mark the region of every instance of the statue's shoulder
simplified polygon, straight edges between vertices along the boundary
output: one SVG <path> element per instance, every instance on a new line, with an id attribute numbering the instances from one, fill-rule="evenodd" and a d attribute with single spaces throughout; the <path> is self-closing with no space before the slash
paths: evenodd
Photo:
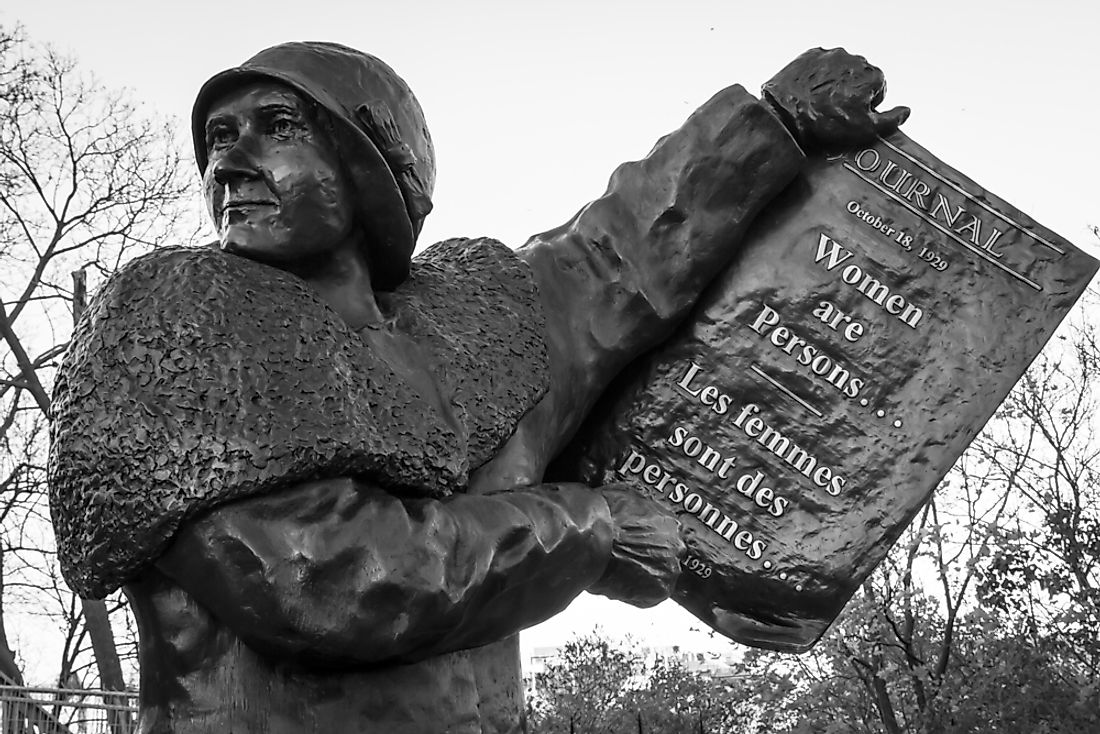
<path id="1" fill-rule="evenodd" d="M 489 238 L 455 238 L 436 243 L 413 260 L 409 278 L 384 301 L 403 329 L 436 354 L 434 372 L 452 388 L 467 414 L 470 431 L 469 454 L 471 470 L 490 458 L 498 447 L 514 432 L 516 423 L 545 393 L 549 386 L 549 360 L 545 337 L 545 319 L 536 283 L 528 265 L 503 243 Z"/>
<path id="2" fill-rule="evenodd" d="M 153 273 L 169 273 L 174 271 L 198 269 L 213 272 L 232 272 L 236 267 L 247 266 L 249 261 L 228 255 L 212 243 L 201 246 L 170 246 L 160 247 L 130 260 L 116 269 L 107 282 L 143 277 Z"/>
<path id="3" fill-rule="evenodd" d="M 432 245 L 413 259 L 409 277 L 399 289 L 398 293 L 416 293 L 417 297 L 433 301 L 441 297 L 463 295 L 465 307 L 472 309 L 501 307 L 504 299 L 513 300 L 512 309 L 535 318 L 541 318 L 541 307 L 534 278 L 528 265 L 510 248 L 498 240 L 487 238 L 452 238 Z"/>
<path id="4" fill-rule="evenodd" d="M 135 258 L 118 268 L 101 287 L 89 307 L 92 316 L 105 310 L 122 309 L 129 313 L 147 311 L 151 318 L 165 319 L 171 316 L 184 316 L 188 310 L 198 307 L 224 310 L 227 303 L 240 303 L 243 294 L 276 292 L 300 309 L 305 308 L 319 315 L 324 308 L 320 300 L 300 278 L 275 268 L 224 252 L 213 245 L 197 247 L 172 246 L 160 248 Z"/>

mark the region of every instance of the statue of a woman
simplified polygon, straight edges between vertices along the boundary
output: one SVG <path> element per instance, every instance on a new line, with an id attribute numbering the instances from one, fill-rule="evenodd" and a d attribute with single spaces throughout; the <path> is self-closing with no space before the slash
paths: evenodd
<path id="1" fill-rule="evenodd" d="M 768 83 L 763 103 L 735 85 L 718 93 L 644 159 L 618 168 L 606 193 L 562 226 L 535 237 L 515 252 L 493 240 L 447 240 L 411 258 L 434 182 L 434 154 L 420 107 L 404 82 L 376 58 L 333 43 L 292 43 L 274 47 L 211 79 L 198 94 L 193 119 L 195 150 L 220 243 L 208 249 L 161 249 L 126 266 L 106 284 L 83 318 L 57 382 L 50 500 L 66 578 L 80 594 L 100 597 L 123 585 L 140 626 L 142 732 L 516 732 L 523 727 L 515 632 L 556 614 L 584 589 L 645 606 L 668 598 L 683 550 L 676 520 L 632 488 L 542 484 L 542 473 L 619 369 L 664 338 L 733 254 L 748 223 L 800 171 L 803 147 L 851 143 L 897 127 L 906 111 L 873 112 L 884 88 L 880 71 L 843 51 L 808 51 Z"/>

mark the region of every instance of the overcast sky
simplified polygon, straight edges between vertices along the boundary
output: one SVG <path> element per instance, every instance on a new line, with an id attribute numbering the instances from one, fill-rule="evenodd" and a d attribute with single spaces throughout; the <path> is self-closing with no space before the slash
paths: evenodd
<path id="1" fill-rule="evenodd" d="M 108 87 L 126 86 L 152 110 L 178 118 L 183 132 L 194 94 L 206 78 L 265 47 L 286 40 L 332 40 L 368 51 L 388 61 L 410 84 L 423 105 L 437 150 L 439 171 L 434 210 L 420 239 L 424 245 L 449 236 L 493 236 L 513 245 L 567 220 L 580 206 L 600 194 L 616 164 L 638 158 L 718 89 L 739 82 L 753 91 L 795 55 L 812 46 L 844 46 L 885 69 L 890 84 L 886 104 L 912 106 L 907 134 L 973 179 L 1096 256 L 1100 251 L 1087 226 L 1100 223 L 1096 178 L 1100 157 L 1095 138 L 1100 107 L 1095 81 L 1100 71 L 1100 10 L 1087 0 L 889 3 L 883 2 L 739 2 L 554 0 L 547 2 L 494 1 L 308 2 L 230 3 L 201 0 L 174 3 L 9 1 L 0 12 L 0 22 L 20 21 L 32 38 L 71 52 Z M 645 613 L 587 599 L 525 638 L 525 646 L 554 643 L 600 619 L 607 630 L 631 630 L 653 644 L 684 637 L 678 632 L 697 623 L 670 604 Z"/>

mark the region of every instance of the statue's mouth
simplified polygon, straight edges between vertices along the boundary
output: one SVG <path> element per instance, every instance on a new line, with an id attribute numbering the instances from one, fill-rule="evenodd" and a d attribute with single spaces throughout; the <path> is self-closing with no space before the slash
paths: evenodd
<path id="1" fill-rule="evenodd" d="M 223 227 L 227 225 L 239 222 L 260 210 L 277 207 L 278 203 L 271 199 L 240 199 L 227 201 L 223 204 L 219 218 Z"/>
<path id="2" fill-rule="evenodd" d="M 246 209 L 264 206 L 278 206 L 277 202 L 272 199 L 240 199 L 227 201 L 223 204 L 222 213 L 235 209 Z"/>

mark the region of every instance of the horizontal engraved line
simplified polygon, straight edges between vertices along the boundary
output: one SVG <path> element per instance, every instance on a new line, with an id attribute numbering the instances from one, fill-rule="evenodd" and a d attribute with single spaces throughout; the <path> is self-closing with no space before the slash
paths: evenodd
<path id="1" fill-rule="evenodd" d="M 901 155 L 939 181 L 953 189 L 971 201 L 1002 220 L 1012 225 L 1037 241 L 1061 255 L 1065 254 L 1064 250 L 1033 231 L 1026 226 L 1017 222 L 1003 213 L 975 197 L 953 182 L 945 178 L 916 158 L 882 138 L 878 138 L 882 143 L 892 150 Z"/>
<path id="2" fill-rule="evenodd" d="M 1042 292 L 1043 288 L 1038 284 L 993 258 L 989 257 L 983 250 L 974 246 L 940 224 L 892 190 L 884 187 L 874 180 L 866 176 L 855 166 L 845 160 L 844 167 L 866 182 L 904 206 L 929 224 L 935 227 L 949 237 L 987 262 L 997 267 L 1036 290 Z"/>
<path id="3" fill-rule="evenodd" d="M 813 413 L 817 417 L 824 417 L 822 413 L 799 396 L 765 372 L 756 364 L 752 364 L 750 369 L 762 378 L 794 400 Z"/>

